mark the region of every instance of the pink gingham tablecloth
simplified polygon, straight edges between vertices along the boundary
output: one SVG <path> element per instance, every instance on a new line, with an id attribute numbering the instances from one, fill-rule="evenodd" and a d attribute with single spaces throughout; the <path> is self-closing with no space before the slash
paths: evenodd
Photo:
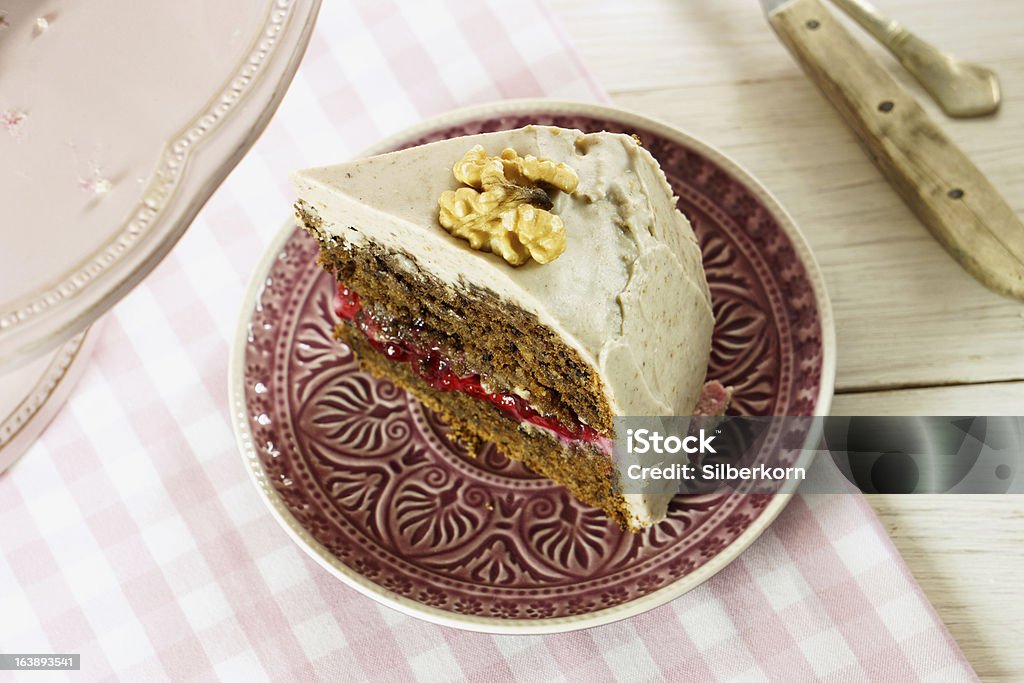
<path id="1" fill-rule="evenodd" d="M 234 444 L 226 392 L 228 356 L 243 289 L 263 249 L 291 212 L 287 170 L 348 159 L 374 140 L 447 109 L 500 98 L 543 95 L 582 100 L 607 100 L 543 2 L 404 2 L 327 0 L 304 62 L 273 123 L 160 267 L 106 317 L 92 362 L 70 400 L 34 446 L 0 481 L 0 652 L 81 652 L 80 679 L 365 680 L 863 680 L 974 680 L 973 673 L 862 498 L 851 496 L 797 498 L 756 544 L 718 576 L 680 599 L 636 618 L 591 630 L 552 636 L 489 636 L 436 627 L 378 605 L 329 576 L 288 539 L 259 500 Z"/>

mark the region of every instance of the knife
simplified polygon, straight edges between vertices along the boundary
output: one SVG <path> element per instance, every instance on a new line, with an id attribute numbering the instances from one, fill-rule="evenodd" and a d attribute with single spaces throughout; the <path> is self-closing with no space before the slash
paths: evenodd
<path id="1" fill-rule="evenodd" d="M 867 153 L 912 210 L 950 254 L 982 284 L 1001 294 L 1024 300 L 1024 225 L 995 187 L 887 70 L 860 45 L 819 0 L 760 0 L 771 25 L 797 61 L 855 133 Z"/>
<path id="2" fill-rule="evenodd" d="M 917 80 L 950 117 L 961 118 L 985 116 L 996 112 L 1001 102 L 1001 91 L 998 78 L 994 72 L 982 66 L 962 61 L 938 49 L 912 33 L 896 21 L 884 16 L 866 0 L 832 0 L 834 4 L 858 23 L 888 49 Z"/>

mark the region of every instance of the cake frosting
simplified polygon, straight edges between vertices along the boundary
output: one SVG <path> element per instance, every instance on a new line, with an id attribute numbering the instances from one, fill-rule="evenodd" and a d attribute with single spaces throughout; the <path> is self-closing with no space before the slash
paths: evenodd
<path id="1" fill-rule="evenodd" d="M 412 149 L 291 174 L 302 206 L 318 218 L 319 237 L 358 245 L 367 238 L 414 258 L 418 264 L 455 287 L 481 287 L 537 316 L 538 320 L 555 331 L 598 372 L 611 410 L 618 415 L 691 415 L 704 383 L 713 325 L 710 297 L 695 236 L 687 219 L 676 209 L 676 199 L 653 157 L 630 136 L 533 126 L 516 130 L 482 134 L 432 143 Z M 514 268 L 492 253 L 476 251 L 438 226 L 437 199 L 444 191 L 458 188 L 450 169 L 471 146 L 480 144 L 491 156 L 510 146 L 518 152 L 568 162 L 580 177 L 575 193 L 555 195 L 552 211 L 563 219 L 568 242 L 564 254 L 548 264 L 530 262 Z M 650 501 L 631 501 L 638 519 L 650 514 Z"/>

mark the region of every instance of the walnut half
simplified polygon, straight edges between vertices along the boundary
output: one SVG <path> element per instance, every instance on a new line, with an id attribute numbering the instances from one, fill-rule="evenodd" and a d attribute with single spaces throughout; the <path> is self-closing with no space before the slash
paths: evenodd
<path id="1" fill-rule="evenodd" d="M 455 178 L 469 187 L 446 191 L 439 198 L 439 222 L 448 232 L 469 242 L 473 249 L 489 251 L 499 255 L 512 265 L 523 265 L 531 258 L 542 264 L 551 262 L 563 253 L 566 247 L 566 234 L 561 218 L 551 213 L 552 203 L 548 191 L 574 192 L 579 184 L 579 177 L 569 165 L 530 155 L 521 158 L 512 148 L 506 148 L 498 157 L 488 157 L 482 146 L 476 145 L 452 168 Z"/>

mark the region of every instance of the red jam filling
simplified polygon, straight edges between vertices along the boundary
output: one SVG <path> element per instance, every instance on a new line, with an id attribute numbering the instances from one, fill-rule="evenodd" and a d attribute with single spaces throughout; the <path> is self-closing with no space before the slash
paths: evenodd
<path id="1" fill-rule="evenodd" d="M 474 374 L 463 376 L 457 375 L 450 367 L 449 363 L 435 347 L 425 350 L 406 340 L 389 339 L 381 333 L 383 325 L 364 309 L 356 292 L 342 284 L 338 284 L 333 303 L 335 312 L 341 318 L 358 326 L 374 349 L 396 362 L 408 362 L 414 371 L 431 386 L 446 391 L 459 391 L 494 405 L 515 419 L 547 429 L 565 441 L 581 441 L 591 443 L 604 443 L 608 439 L 589 426 L 581 423 L 570 426 L 566 426 L 554 418 L 540 414 L 523 398 L 514 394 L 493 393 L 484 389 L 480 375 Z"/>

